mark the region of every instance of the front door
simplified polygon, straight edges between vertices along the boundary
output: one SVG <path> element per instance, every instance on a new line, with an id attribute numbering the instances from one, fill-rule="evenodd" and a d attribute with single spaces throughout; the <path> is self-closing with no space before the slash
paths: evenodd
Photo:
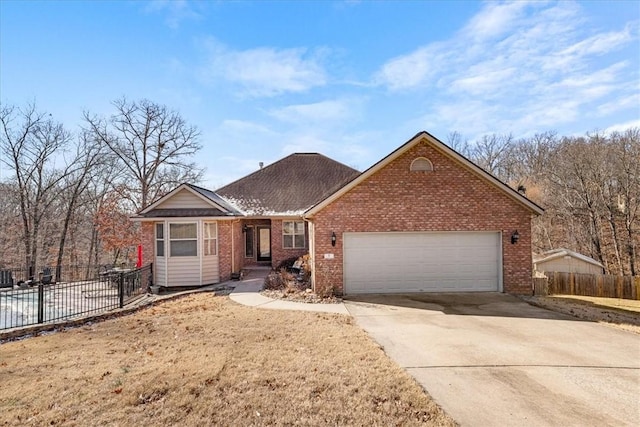
<path id="1" fill-rule="evenodd" d="M 257 261 L 271 261 L 271 252 L 270 248 L 271 244 L 270 231 L 270 227 L 265 227 L 257 226 L 257 249 L 258 247 Z"/>

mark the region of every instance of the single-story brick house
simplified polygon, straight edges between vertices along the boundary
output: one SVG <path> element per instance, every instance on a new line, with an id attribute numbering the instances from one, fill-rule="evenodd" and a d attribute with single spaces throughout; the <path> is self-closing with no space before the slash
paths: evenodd
<path id="1" fill-rule="evenodd" d="M 293 154 L 215 191 L 206 190 L 190 184 L 183 184 L 139 213 L 133 219 L 142 223 L 145 262 L 154 262 L 155 283 L 161 286 L 198 286 L 226 280 L 250 265 L 277 265 L 285 259 L 310 253 L 313 285 L 318 290 L 330 289 L 337 294 L 412 292 L 496 291 L 523 294 L 531 294 L 532 261 L 531 252 L 531 218 L 543 212 L 542 208 L 426 132 L 420 133 L 362 173 L 319 154 Z"/>

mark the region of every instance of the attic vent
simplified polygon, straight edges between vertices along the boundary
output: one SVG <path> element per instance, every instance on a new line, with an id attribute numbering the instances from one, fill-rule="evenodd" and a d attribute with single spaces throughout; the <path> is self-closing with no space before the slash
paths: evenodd
<path id="1" fill-rule="evenodd" d="M 427 159 L 423 157 L 418 157 L 412 161 L 410 168 L 410 171 L 433 171 L 433 166 L 431 162 Z"/>

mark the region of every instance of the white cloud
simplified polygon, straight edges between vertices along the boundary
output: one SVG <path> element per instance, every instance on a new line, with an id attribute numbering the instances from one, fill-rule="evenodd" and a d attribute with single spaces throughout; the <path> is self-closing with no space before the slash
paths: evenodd
<path id="1" fill-rule="evenodd" d="M 328 148 L 331 144 L 327 141 L 315 135 L 309 134 L 299 134 L 290 137 L 287 142 L 282 148 L 281 152 L 283 156 L 295 153 L 324 153 L 328 152 Z"/>
<path id="2" fill-rule="evenodd" d="M 517 25 L 524 12 L 524 8 L 528 6 L 528 2 L 524 1 L 502 3 L 492 2 L 485 4 L 485 7 L 476 15 L 472 18 L 463 31 L 471 38 L 485 39 L 494 38 L 509 32 Z"/>
<path id="3" fill-rule="evenodd" d="M 435 75 L 437 62 L 434 59 L 435 53 L 435 49 L 428 47 L 418 49 L 412 53 L 393 58 L 383 65 L 382 69 L 378 72 L 374 78 L 376 83 L 388 86 L 392 90 L 401 90 L 424 85 L 427 81 L 429 77 Z"/>
<path id="4" fill-rule="evenodd" d="M 504 82 L 512 78 L 516 72 L 515 67 L 505 68 L 506 69 L 491 70 L 484 72 L 476 73 L 472 76 L 459 79 L 451 82 L 451 89 L 463 91 L 472 94 L 483 95 L 481 94 L 487 95 L 497 90 L 504 85 Z"/>
<path id="5" fill-rule="evenodd" d="M 608 115 L 624 109 L 635 108 L 640 114 L 640 93 L 634 93 L 627 96 L 622 96 L 618 98 L 613 101 L 602 103 L 598 108 L 598 112 L 604 115 Z"/>
<path id="6" fill-rule="evenodd" d="M 326 74 L 320 62 L 323 51 L 310 51 L 304 48 L 282 49 L 267 47 L 263 47 L 241 51 L 231 50 L 214 41 L 208 41 L 208 48 L 210 58 L 202 73 L 205 79 L 211 82 L 221 78 L 241 86 L 241 94 L 256 97 L 267 97 L 274 96 L 289 92 L 304 92 L 314 87 L 325 85 L 327 80 Z"/>
<path id="7" fill-rule="evenodd" d="M 576 73 L 567 75 L 567 77 L 559 81 L 558 85 L 567 87 L 568 88 L 586 87 L 606 83 L 614 82 L 618 80 L 619 72 L 629 64 L 625 61 L 622 61 L 602 69 L 588 73 Z"/>
<path id="8" fill-rule="evenodd" d="M 602 54 L 607 53 L 633 40 L 634 36 L 631 31 L 635 28 L 629 24 L 621 31 L 616 31 L 598 34 L 580 41 L 560 52 L 560 55 L 565 56 L 567 55 L 580 57 L 593 54 L 599 55 Z"/>
<path id="9" fill-rule="evenodd" d="M 610 126 L 605 129 L 605 133 L 609 134 L 613 132 L 623 132 L 631 128 L 640 128 L 640 119 L 636 119 L 622 123 L 618 123 Z"/>
<path id="10" fill-rule="evenodd" d="M 373 81 L 389 89 L 413 95 L 420 94 L 439 102 L 426 104 L 423 111 L 407 121 L 413 124 L 422 123 L 420 127 L 443 128 L 477 134 L 499 131 L 521 133 L 554 127 L 588 117 L 615 111 L 615 104 L 603 104 L 612 97 L 622 97 L 628 107 L 630 93 L 638 95 L 638 72 L 630 69 L 633 61 L 616 57 L 618 51 L 638 41 L 637 22 L 627 24 L 623 29 L 602 31 L 590 24 L 578 4 L 571 2 L 488 2 L 459 32 L 449 39 L 417 47 L 414 51 L 389 59 L 373 76 Z"/>
<path id="11" fill-rule="evenodd" d="M 187 0 L 154 0 L 146 4 L 145 11 L 151 13 L 165 13 L 165 23 L 172 29 L 177 29 L 181 25 L 183 21 L 199 19 L 203 17 L 194 7 L 198 2 L 194 3 Z"/>
<path id="12" fill-rule="evenodd" d="M 272 110 L 268 113 L 273 117 L 284 122 L 301 123 L 316 122 L 343 121 L 347 120 L 354 112 L 355 107 L 353 102 L 342 100 L 328 100 L 314 103 L 293 105 Z"/>
<path id="13" fill-rule="evenodd" d="M 223 131 L 232 135 L 244 135 L 242 136 L 259 134 L 264 135 L 274 135 L 275 133 L 267 127 L 259 124 L 247 121 L 232 119 L 225 119 L 221 124 L 220 129 Z"/>

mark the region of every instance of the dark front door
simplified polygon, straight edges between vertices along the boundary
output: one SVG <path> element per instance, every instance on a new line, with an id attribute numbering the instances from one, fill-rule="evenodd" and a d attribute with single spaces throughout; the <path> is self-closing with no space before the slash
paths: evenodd
<path id="1" fill-rule="evenodd" d="M 271 244 L 270 227 L 263 227 L 257 226 L 257 251 L 258 249 L 257 257 L 257 261 L 271 261 L 271 252 L 270 248 Z"/>

